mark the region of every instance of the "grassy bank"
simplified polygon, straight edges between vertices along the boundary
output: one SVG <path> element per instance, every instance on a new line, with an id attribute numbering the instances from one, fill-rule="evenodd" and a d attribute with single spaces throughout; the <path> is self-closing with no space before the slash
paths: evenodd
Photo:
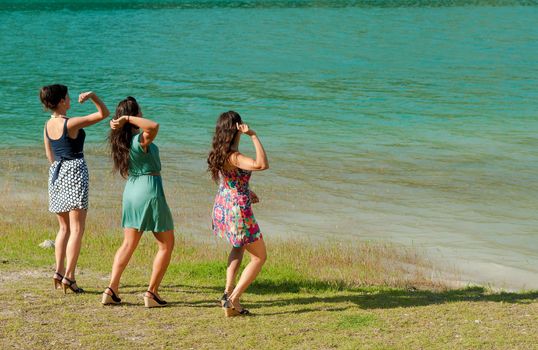
<path id="1" fill-rule="evenodd" d="M 0 301 L 0 349 L 122 349 L 143 348 L 166 349 L 397 349 L 537 349 L 538 292 L 500 293 L 481 288 L 453 289 L 431 276 L 436 267 L 413 249 L 381 243 L 337 241 L 280 240 L 266 234 L 269 258 L 261 274 L 244 296 L 242 303 L 254 313 L 253 317 L 226 319 L 217 303 L 223 289 L 226 256 L 229 248 L 221 241 L 211 238 L 209 231 L 203 236 L 177 234 L 176 246 L 170 267 L 162 285 L 161 294 L 171 305 L 163 309 L 144 309 L 142 299 L 150 274 L 151 262 L 157 247 L 149 233 L 143 238 L 122 280 L 121 293 L 124 302 L 121 306 L 105 307 L 100 306 L 100 294 L 107 285 L 113 256 L 122 239 L 119 223 L 119 204 L 123 181 L 110 175 L 104 161 L 90 164 L 92 171 L 91 209 L 77 272 L 77 282 L 88 292 L 82 295 L 67 294 L 53 290 L 51 278 L 54 266 L 54 250 L 40 248 L 38 243 L 54 238 L 57 226 L 55 217 L 46 211 L 47 199 L 43 184 L 44 172 L 36 172 L 35 156 L 12 149 L 12 156 L 0 160 L 3 171 L 0 175 Z M 207 215 L 204 211 L 182 212 L 177 210 L 179 201 L 191 198 L 181 193 L 178 181 L 169 181 L 167 191 L 176 222 L 205 222 Z M 94 158 L 105 156 L 99 152 Z M 207 198 L 194 199 L 207 202 Z"/>
<path id="2" fill-rule="evenodd" d="M 169 271 L 164 280 L 161 293 L 170 303 L 169 308 L 145 310 L 141 299 L 149 277 L 151 262 L 156 247 L 150 235 L 144 238 L 124 276 L 121 292 L 124 302 L 123 306 L 103 307 L 99 304 L 101 291 L 106 287 L 113 254 L 121 240 L 120 232 L 87 232 L 81 254 L 77 279 L 87 291 L 85 295 L 64 294 L 52 289 L 53 250 L 38 247 L 39 242 L 52 236 L 51 230 L 2 225 L 8 229 L 0 234 L 0 294 L 3 306 L 0 312 L 0 348 L 43 349 L 61 348 L 98 349 L 123 349 L 134 348 L 212 349 L 217 348 L 240 349 L 327 349 L 331 348 L 354 349 L 443 349 L 447 348 L 532 349 L 538 342 L 535 321 L 538 317 L 538 293 L 492 293 L 482 288 L 451 290 L 431 281 L 418 269 L 405 270 L 407 263 L 426 263 L 410 252 L 386 245 L 358 244 L 353 246 L 323 245 L 301 241 L 289 242 L 269 241 L 269 260 L 260 277 L 244 296 L 244 304 L 256 315 L 245 318 L 226 319 L 217 304 L 224 282 L 226 247 L 214 241 L 201 242 L 178 235 L 177 245 Z"/>

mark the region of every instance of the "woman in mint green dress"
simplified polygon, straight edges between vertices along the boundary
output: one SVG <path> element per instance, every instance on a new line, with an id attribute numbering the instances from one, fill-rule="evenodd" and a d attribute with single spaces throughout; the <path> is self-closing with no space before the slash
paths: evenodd
<path id="1" fill-rule="evenodd" d="M 112 269 L 110 284 L 103 293 L 102 304 L 118 304 L 122 301 L 118 296 L 120 278 L 140 240 L 144 231 L 152 231 L 157 241 L 159 249 L 154 261 L 149 287 L 144 296 L 145 307 L 165 306 L 166 302 L 159 297 L 158 288 L 169 264 L 174 244 L 173 219 L 164 194 L 160 173 L 161 166 L 158 148 L 153 142 L 158 132 L 159 126 L 156 122 L 143 118 L 139 105 L 133 97 L 128 97 L 119 103 L 114 117 L 110 124 L 112 129 L 109 138 L 111 153 L 114 163 L 114 170 L 127 179 L 123 195 L 122 210 L 122 226 L 124 230 L 124 240 L 122 245 L 116 253 Z"/>

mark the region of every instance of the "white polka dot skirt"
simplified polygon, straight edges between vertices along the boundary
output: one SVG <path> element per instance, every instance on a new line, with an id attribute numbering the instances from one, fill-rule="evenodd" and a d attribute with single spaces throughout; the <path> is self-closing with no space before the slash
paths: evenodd
<path id="1" fill-rule="evenodd" d="M 76 209 L 88 209 L 89 175 L 87 165 L 84 158 L 71 160 L 55 161 L 51 166 L 49 170 L 49 211 L 55 213 L 67 212 Z M 54 172 L 59 165 L 60 167 L 58 176 L 53 183 Z"/>

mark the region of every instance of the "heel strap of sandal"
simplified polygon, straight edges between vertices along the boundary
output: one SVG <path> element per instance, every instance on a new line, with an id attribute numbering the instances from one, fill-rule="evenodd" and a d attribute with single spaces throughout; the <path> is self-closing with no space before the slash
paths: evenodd
<path id="1" fill-rule="evenodd" d="M 73 292 L 78 293 L 83 293 L 84 291 L 83 289 L 77 286 L 75 287 L 72 286 L 75 284 L 76 284 L 76 280 L 70 280 L 69 278 L 65 277 L 64 276 L 61 283 L 65 286 L 69 287 Z M 65 280 L 69 283 L 64 283 L 63 280 Z"/>
<path id="2" fill-rule="evenodd" d="M 55 272 L 53 278 L 60 281 L 64 278 L 64 276 L 57 272 Z M 59 276 L 59 278 L 55 278 L 58 276 Z"/>
<path id="3" fill-rule="evenodd" d="M 117 296 L 113 289 L 111 287 L 107 287 L 105 290 L 105 291 L 107 290 L 111 290 L 109 291 L 113 294 L 110 296 L 115 297 L 117 298 Z"/>
<path id="4" fill-rule="evenodd" d="M 114 301 L 117 302 L 121 302 L 121 298 L 119 298 L 111 287 L 107 287 L 105 290 L 105 291 L 107 290 L 111 290 L 109 291 L 113 294 L 111 296 Z"/>
<path id="5" fill-rule="evenodd" d="M 68 285 L 71 286 L 76 283 L 76 280 L 70 280 L 69 278 L 65 277 L 62 278 L 65 279 L 67 282 L 68 280 Z M 66 284 L 65 282 L 64 284 Z M 63 281 L 62 282 L 63 284 Z"/>
<path id="6" fill-rule="evenodd" d="M 152 292 L 148 290 L 146 292 L 150 294 L 155 301 L 159 304 L 166 304 L 166 302 L 165 301 L 160 299 Z"/>
<path id="7" fill-rule="evenodd" d="M 236 310 L 235 308 L 230 299 L 228 299 L 224 302 L 223 307 L 226 308 L 230 308 Z M 237 310 L 241 315 L 250 315 L 250 312 L 246 309 L 242 308 L 241 310 Z"/>
<path id="8" fill-rule="evenodd" d="M 148 290 L 146 292 L 150 294 L 151 294 L 152 298 L 156 300 L 159 300 L 159 298 L 152 292 Z"/>
<path id="9" fill-rule="evenodd" d="M 226 299 L 226 300 L 223 305 L 224 308 L 230 308 L 235 309 L 230 299 Z"/>

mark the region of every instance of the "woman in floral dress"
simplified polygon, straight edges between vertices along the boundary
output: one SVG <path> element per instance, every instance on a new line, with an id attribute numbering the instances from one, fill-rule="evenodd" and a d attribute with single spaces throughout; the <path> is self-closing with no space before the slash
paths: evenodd
<path id="1" fill-rule="evenodd" d="M 219 186 L 213 209 L 213 230 L 214 234 L 229 241 L 232 247 L 228 260 L 225 291 L 222 299 L 222 303 L 226 316 L 249 315 L 248 311 L 241 306 L 239 299 L 243 293 L 257 276 L 266 260 L 266 249 L 262 234 L 252 211 L 251 204 L 258 202 L 258 198 L 249 188 L 249 180 L 253 171 L 259 171 L 268 169 L 268 160 L 264 149 L 255 132 L 242 122 L 240 115 L 233 111 L 222 113 L 218 119 L 211 149 L 208 159 L 208 169 L 213 179 Z M 240 140 L 242 133 L 250 137 L 256 150 L 256 157 L 253 159 L 242 154 L 238 150 Z M 245 250 L 249 252 L 251 259 L 241 275 L 238 283 L 234 286 Z"/>

